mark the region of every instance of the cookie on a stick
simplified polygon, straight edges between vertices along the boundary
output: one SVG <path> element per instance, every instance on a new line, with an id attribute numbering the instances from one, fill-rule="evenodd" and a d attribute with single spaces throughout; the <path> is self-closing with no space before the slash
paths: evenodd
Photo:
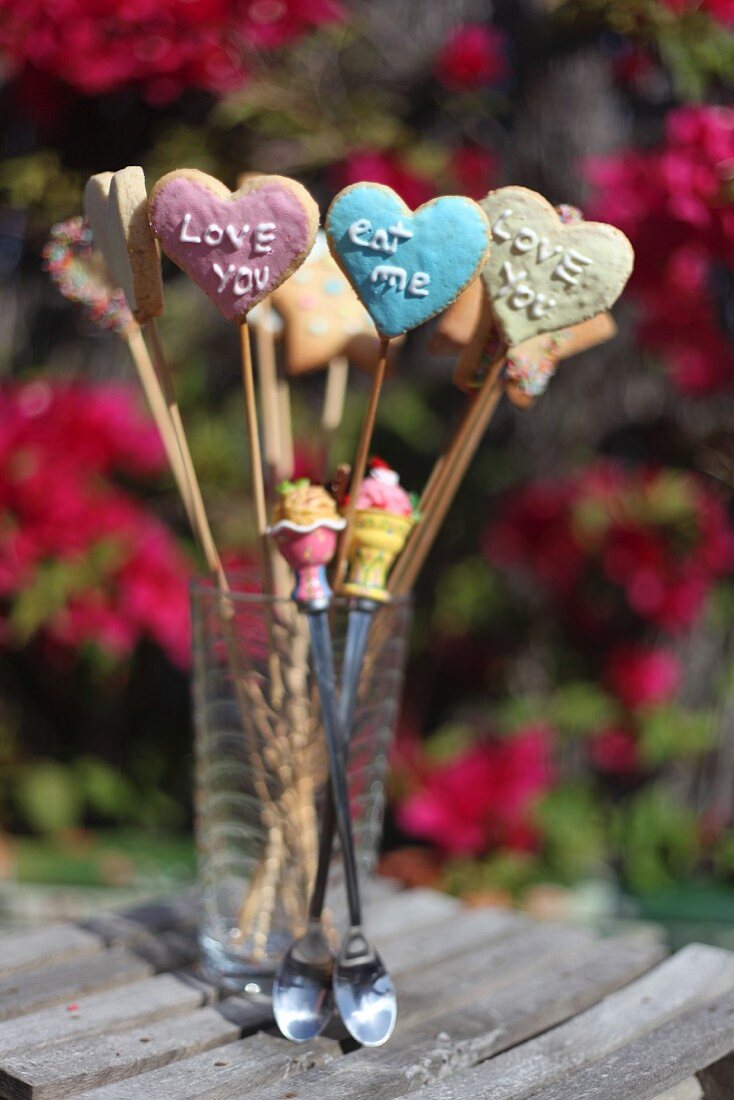
<path id="1" fill-rule="evenodd" d="M 491 237 L 487 217 L 475 202 L 464 197 L 448 196 L 430 201 L 413 212 L 394 191 L 381 185 L 364 183 L 348 187 L 335 197 L 326 216 L 326 233 L 331 253 L 369 314 L 381 338 L 379 359 L 353 465 L 349 505 L 346 510 L 347 527 L 340 541 L 335 568 L 335 585 L 338 591 L 342 585 L 351 526 L 371 440 L 379 397 L 384 377 L 390 339 L 415 328 L 446 308 L 473 279 L 487 261 Z"/>
<path id="2" fill-rule="evenodd" d="M 266 542 L 267 517 L 253 372 L 246 314 L 300 266 L 313 245 L 318 225 L 318 208 L 306 190 L 295 181 L 279 176 L 254 176 L 233 193 L 218 180 L 195 169 L 179 169 L 164 176 L 153 186 L 148 203 L 149 222 L 164 252 L 193 279 L 226 318 L 239 324 L 253 495 L 266 584 L 269 574 Z"/>
<path id="3" fill-rule="evenodd" d="M 140 335 L 130 343 L 130 349 L 164 441 L 172 433 L 173 445 L 165 443 L 173 470 L 181 469 L 182 493 L 189 518 L 209 569 L 222 586 L 226 586 L 226 579 L 213 538 L 175 394 L 172 376 L 164 355 L 155 320 L 163 311 L 163 291 L 159 250 L 147 221 L 147 193 L 143 170 L 138 166 L 130 166 L 113 173 L 106 172 L 90 177 L 84 189 L 84 205 L 90 225 L 114 280 L 122 290 L 135 319 L 148 333 L 155 370 L 151 371 L 146 347 Z M 167 416 L 163 417 L 159 408 L 161 399 L 167 408 Z"/>
<path id="4" fill-rule="evenodd" d="M 515 346 L 542 334 L 579 325 L 602 314 L 616 301 L 632 271 L 634 255 L 630 242 L 617 228 L 601 223 L 568 221 L 541 196 L 524 188 L 510 187 L 491 192 L 480 204 L 490 219 L 494 244 L 482 276 L 501 338 L 495 360 L 487 363 L 484 379 L 447 451 L 438 460 L 419 505 L 422 517 L 389 580 L 390 591 L 399 595 L 411 590 L 501 396 L 506 347 Z"/>

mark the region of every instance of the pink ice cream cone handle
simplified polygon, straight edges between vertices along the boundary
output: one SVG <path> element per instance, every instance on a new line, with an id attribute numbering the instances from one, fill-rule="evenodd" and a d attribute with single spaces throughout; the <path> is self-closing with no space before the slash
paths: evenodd
<path id="1" fill-rule="evenodd" d="M 333 559 L 337 547 L 338 533 L 346 525 L 342 519 L 320 521 L 306 526 L 283 520 L 269 529 L 284 558 L 295 572 L 296 582 L 291 598 L 301 607 L 310 610 L 318 610 L 330 606 L 332 591 L 327 579 L 325 566 Z"/>

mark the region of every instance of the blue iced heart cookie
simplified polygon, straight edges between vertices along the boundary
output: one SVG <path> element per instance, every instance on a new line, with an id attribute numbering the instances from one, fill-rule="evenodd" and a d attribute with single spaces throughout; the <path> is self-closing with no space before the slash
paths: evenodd
<path id="1" fill-rule="evenodd" d="M 477 274 L 486 262 L 491 236 L 488 220 L 478 205 L 468 198 L 451 196 L 438 198 L 420 207 L 414 214 L 391 189 L 377 184 L 358 184 L 349 187 L 336 196 L 328 211 L 325 227 L 332 254 L 348 278 L 379 332 L 386 337 L 394 337 L 416 327 L 447 307 Z"/>

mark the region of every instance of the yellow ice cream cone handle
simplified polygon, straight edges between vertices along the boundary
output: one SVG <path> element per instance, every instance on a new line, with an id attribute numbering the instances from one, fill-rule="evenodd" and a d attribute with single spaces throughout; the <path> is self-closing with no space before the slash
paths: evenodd
<path id="1" fill-rule="evenodd" d="M 360 496 L 364 493 L 366 497 L 355 511 L 348 554 L 348 577 L 343 589 L 347 596 L 387 603 L 390 598 L 387 588 L 387 578 L 394 563 L 404 546 L 417 517 L 415 510 L 406 514 L 412 503 L 404 490 L 398 488 L 399 476 L 376 458 L 370 476 L 364 483 Z"/>

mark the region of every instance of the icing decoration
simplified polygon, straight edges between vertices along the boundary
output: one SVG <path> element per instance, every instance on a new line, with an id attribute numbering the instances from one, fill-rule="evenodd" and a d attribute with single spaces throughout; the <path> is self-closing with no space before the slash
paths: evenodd
<path id="1" fill-rule="evenodd" d="M 348 278 L 380 333 L 385 337 L 394 337 L 418 326 L 445 308 L 473 278 L 486 261 L 490 240 L 489 224 L 482 210 L 470 199 L 454 196 L 435 199 L 412 212 L 392 190 L 379 184 L 356 184 L 345 189 L 333 200 L 326 217 L 326 234 L 333 256 Z"/>
<path id="2" fill-rule="evenodd" d="M 324 234 L 319 231 L 314 247 L 301 268 L 273 292 L 272 302 L 285 320 L 285 367 L 289 374 L 298 375 L 323 368 L 330 359 L 344 355 L 365 371 L 373 371 L 379 359 L 379 340 L 374 325 L 342 272 L 329 253 Z"/>
<path id="3" fill-rule="evenodd" d="M 318 223 L 318 209 L 308 193 L 300 184 L 280 176 L 256 176 L 246 181 L 238 191 L 231 192 L 216 179 L 192 169 L 171 172 L 156 183 L 149 199 L 150 223 L 166 254 L 191 276 L 228 320 L 243 321 L 250 309 L 283 282 L 303 261 L 313 244 Z"/>
<path id="4" fill-rule="evenodd" d="M 535 335 L 568 327 L 595 316 L 612 305 L 623 289 L 632 271 L 634 256 L 631 244 L 621 231 L 603 223 L 577 221 L 573 208 L 563 208 L 561 216 L 541 195 L 521 187 L 506 187 L 490 193 L 480 204 L 491 222 L 494 246 L 482 274 L 498 325 L 507 344 L 512 347 Z"/>
<path id="5" fill-rule="evenodd" d="M 121 332 L 135 326 L 122 291 L 108 283 L 107 273 L 98 251 L 93 247 L 94 241 L 92 231 L 85 218 L 75 217 L 52 227 L 49 238 L 42 251 L 44 267 L 63 296 L 84 306 L 91 321 L 104 329 Z"/>
<path id="6" fill-rule="evenodd" d="M 160 259 L 157 245 L 147 221 L 147 194 L 143 169 L 137 166 L 130 166 L 113 173 L 102 173 L 91 177 L 85 186 L 84 197 L 85 210 L 96 240 L 113 277 L 124 293 L 131 311 L 140 325 L 163 313 L 163 291 Z"/>

